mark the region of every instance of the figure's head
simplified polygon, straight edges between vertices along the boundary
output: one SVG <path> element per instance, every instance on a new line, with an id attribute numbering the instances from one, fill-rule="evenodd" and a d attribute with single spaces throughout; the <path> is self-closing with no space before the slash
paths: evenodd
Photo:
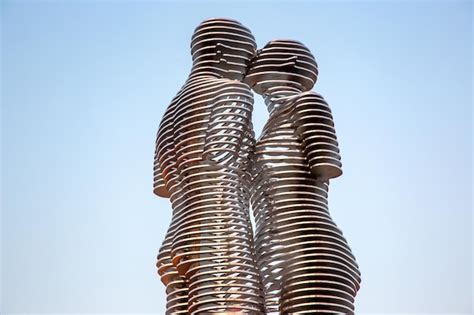
<path id="1" fill-rule="evenodd" d="M 291 87 L 303 91 L 308 91 L 313 87 L 317 80 L 318 70 L 316 60 L 308 48 L 298 41 L 288 40 L 274 40 L 266 44 L 262 49 L 257 51 L 256 55 L 252 61 L 245 80 L 253 89 L 257 93 L 262 94 L 266 93 L 269 89 L 282 86 Z"/>
<path id="2" fill-rule="evenodd" d="M 249 64 L 255 53 L 256 47 L 255 40 L 249 29 L 238 22 L 233 20 L 221 18 L 215 18 L 203 21 L 195 30 L 192 38 L 191 47 L 191 51 L 193 63 L 193 72 L 212 72 L 227 78 L 242 80 L 248 69 Z"/>

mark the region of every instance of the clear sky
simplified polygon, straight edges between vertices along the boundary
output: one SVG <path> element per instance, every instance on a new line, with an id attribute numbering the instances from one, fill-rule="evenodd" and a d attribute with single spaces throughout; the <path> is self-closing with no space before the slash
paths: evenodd
<path id="1" fill-rule="evenodd" d="M 333 109 L 343 162 L 344 175 L 331 183 L 330 211 L 346 236 L 360 264 L 363 281 L 356 305 L 359 313 L 471 313 L 472 305 L 472 106 L 472 5 L 469 1 L 383 2 L 199 2 L 1 1 L 2 40 L 2 296 L 1 313 L 87 313 L 164 313 L 164 287 L 156 275 L 155 258 L 170 220 L 171 210 L 168 201 L 152 195 L 152 169 L 155 134 L 164 110 L 187 77 L 191 64 L 189 45 L 193 29 L 206 17 L 227 17 L 237 19 L 252 30 L 260 47 L 273 38 L 298 39 L 311 49 L 319 63 L 320 75 L 315 89 L 325 97 Z M 256 96 L 254 118 L 257 135 L 268 116 L 260 96 Z"/>

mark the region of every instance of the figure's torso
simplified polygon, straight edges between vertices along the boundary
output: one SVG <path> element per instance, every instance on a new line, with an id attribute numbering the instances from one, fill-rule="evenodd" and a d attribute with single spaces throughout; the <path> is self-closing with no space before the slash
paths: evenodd
<path id="1" fill-rule="evenodd" d="M 163 117 L 163 119 L 158 132 L 156 145 L 157 151 L 155 159 L 157 159 L 170 192 L 180 183 L 176 179 L 183 170 L 191 166 L 199 164 L 206 163 L 203 158 L 203 152 L 206 136 L 206 132 L 209 128 L 210 117 L 214 106 L 219 106 L 214 104 L 215 99 L 221 96 L 232 86 L 239 84 L 250 92 L 250 88 L 240 82 L 223 78 L 203 77 L 199 77 L 188 81 L 185 84 L 169 106 Z"/>
<path id="2" fill-rule="evenodd" d="M 296 133 L 293 123 L 294 98 L 290 102 L 283 104 L 272 112 L 268 121 L 265 126 L 259 139 L 256 144 L 253 160 L 253 170 L 254 178 L 256 179 L 263 174 L 265 178 L 282 176 L 281 171 L 298 171 L 303 176 L 307 171 L 309 177 L 309 169 L 308 164 L 304 155 L 302 144 Z"/>

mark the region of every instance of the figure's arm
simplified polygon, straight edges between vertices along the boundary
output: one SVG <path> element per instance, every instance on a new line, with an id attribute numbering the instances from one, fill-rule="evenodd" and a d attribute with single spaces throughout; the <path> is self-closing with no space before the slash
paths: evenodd
<path id="1" fill-rule="evenodd" d="M 321 180 L 327 180 L 338 177 L 342 174 L 342 165 L 334 125 L 332 113 L 328 105 L 323 97 L 313 92 L 308 92 L 300 96 L 295 102 L 292 120 L 298 136 L 303 146 L 312 174 L 317 178 Z"/>
<path id="2" fill-rule="evenodd" d="M 165 198 L 169 198 L 171 196 L 170 195 L 166 187 L 162 171 L 160 165 L 160 154 L 158 146 L 158 141 L 160 133 L 160 129 L 157 135 L 157 141 L 155 145 L 154 165 L 153 168 L 153 192 L 158 196 Z"/>
<path id="3" fill-rule="evenodd" d="M 164 114 L 160 123 L 156 137 L 155 148 L 153 174 L 153 192 L 158 196 L 165 198 L 170 198 L 170 193 L 167 188 L 165 178 L 169 171 L 161 164 L 168 159 L 169 153 L 174 151 L 173 144 L 173 116 L 175 107 L 178 99 L 183 89 L 181 89 L 168 106 Z"/>
<path id="4" fill-rule="evenodd" d="M 160 167 L 155 162 L 154 169 L 154 178 L 153 191 L 157 196 L 165 198 L 169 198 L 171 196 L 170 195 L 166 187 Z"/>
<path id="5" fill-rule="evenodd" d="M 204 147 L 203 158 L 225 166 L 243 167 L 242 163 L 246 163 L 251 150 L 254 144 L 254 136 L 251 118 L 253 107 L 253 97 L 248 85 L 237 81 L 227 83 L 221 90 L 218 97 L 214 99 L 208 128 L 206 135 Z"/>

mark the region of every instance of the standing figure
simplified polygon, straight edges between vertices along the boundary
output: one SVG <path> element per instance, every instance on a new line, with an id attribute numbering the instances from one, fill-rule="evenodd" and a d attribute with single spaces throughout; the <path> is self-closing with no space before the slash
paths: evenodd
<path id="1" fill-rule="evenodd" d="M 258 51 L 245 80 L 255 92 L 264 96 L 270 116 L 256 145 L 253 164 L 252 206 L 256 222 L 255 246 L 265 289 L 267 313 L 278 311 L 282 314 L 301 313 L 312 314 L 318 312 L 354 314 L 353 302 L 360 285 L 360 273 L 354 257 L 342 233 L 329 215 L 327 199 L 329 180 L 342 174 L 338 145 L 331 110 L 322 96 L 310 91 L 317 79 L 317 64 L 311 52 L 299 42 L 288 40 L 276 40 L 268 43 L 263 49 Z"/>
<path id="2" fill-rule="evenodd" d="M 211 19 L 203 22 L 195 29 L 191 44 L 193 65 L 190 76 L 166 110 L 157 135 L 154 174 L 154 191 L 157 195 L 170 198 L 173 210 L 172 221 L 158 256 L 157 268 L 162 280 L 167 287 L 167 313 L 180 314 L 247 312 L 258 314 L 264 313 L 264 300 L 263 289 L 254 251 L 253 236 L 249 214 L 250 187 L 249 157 L 255 143 L 251 119 L 253 99 L 250 87 L 242 81 L 256 49 L 255 39 L 249 30 L 238 22 L 226 19 Z"/>

